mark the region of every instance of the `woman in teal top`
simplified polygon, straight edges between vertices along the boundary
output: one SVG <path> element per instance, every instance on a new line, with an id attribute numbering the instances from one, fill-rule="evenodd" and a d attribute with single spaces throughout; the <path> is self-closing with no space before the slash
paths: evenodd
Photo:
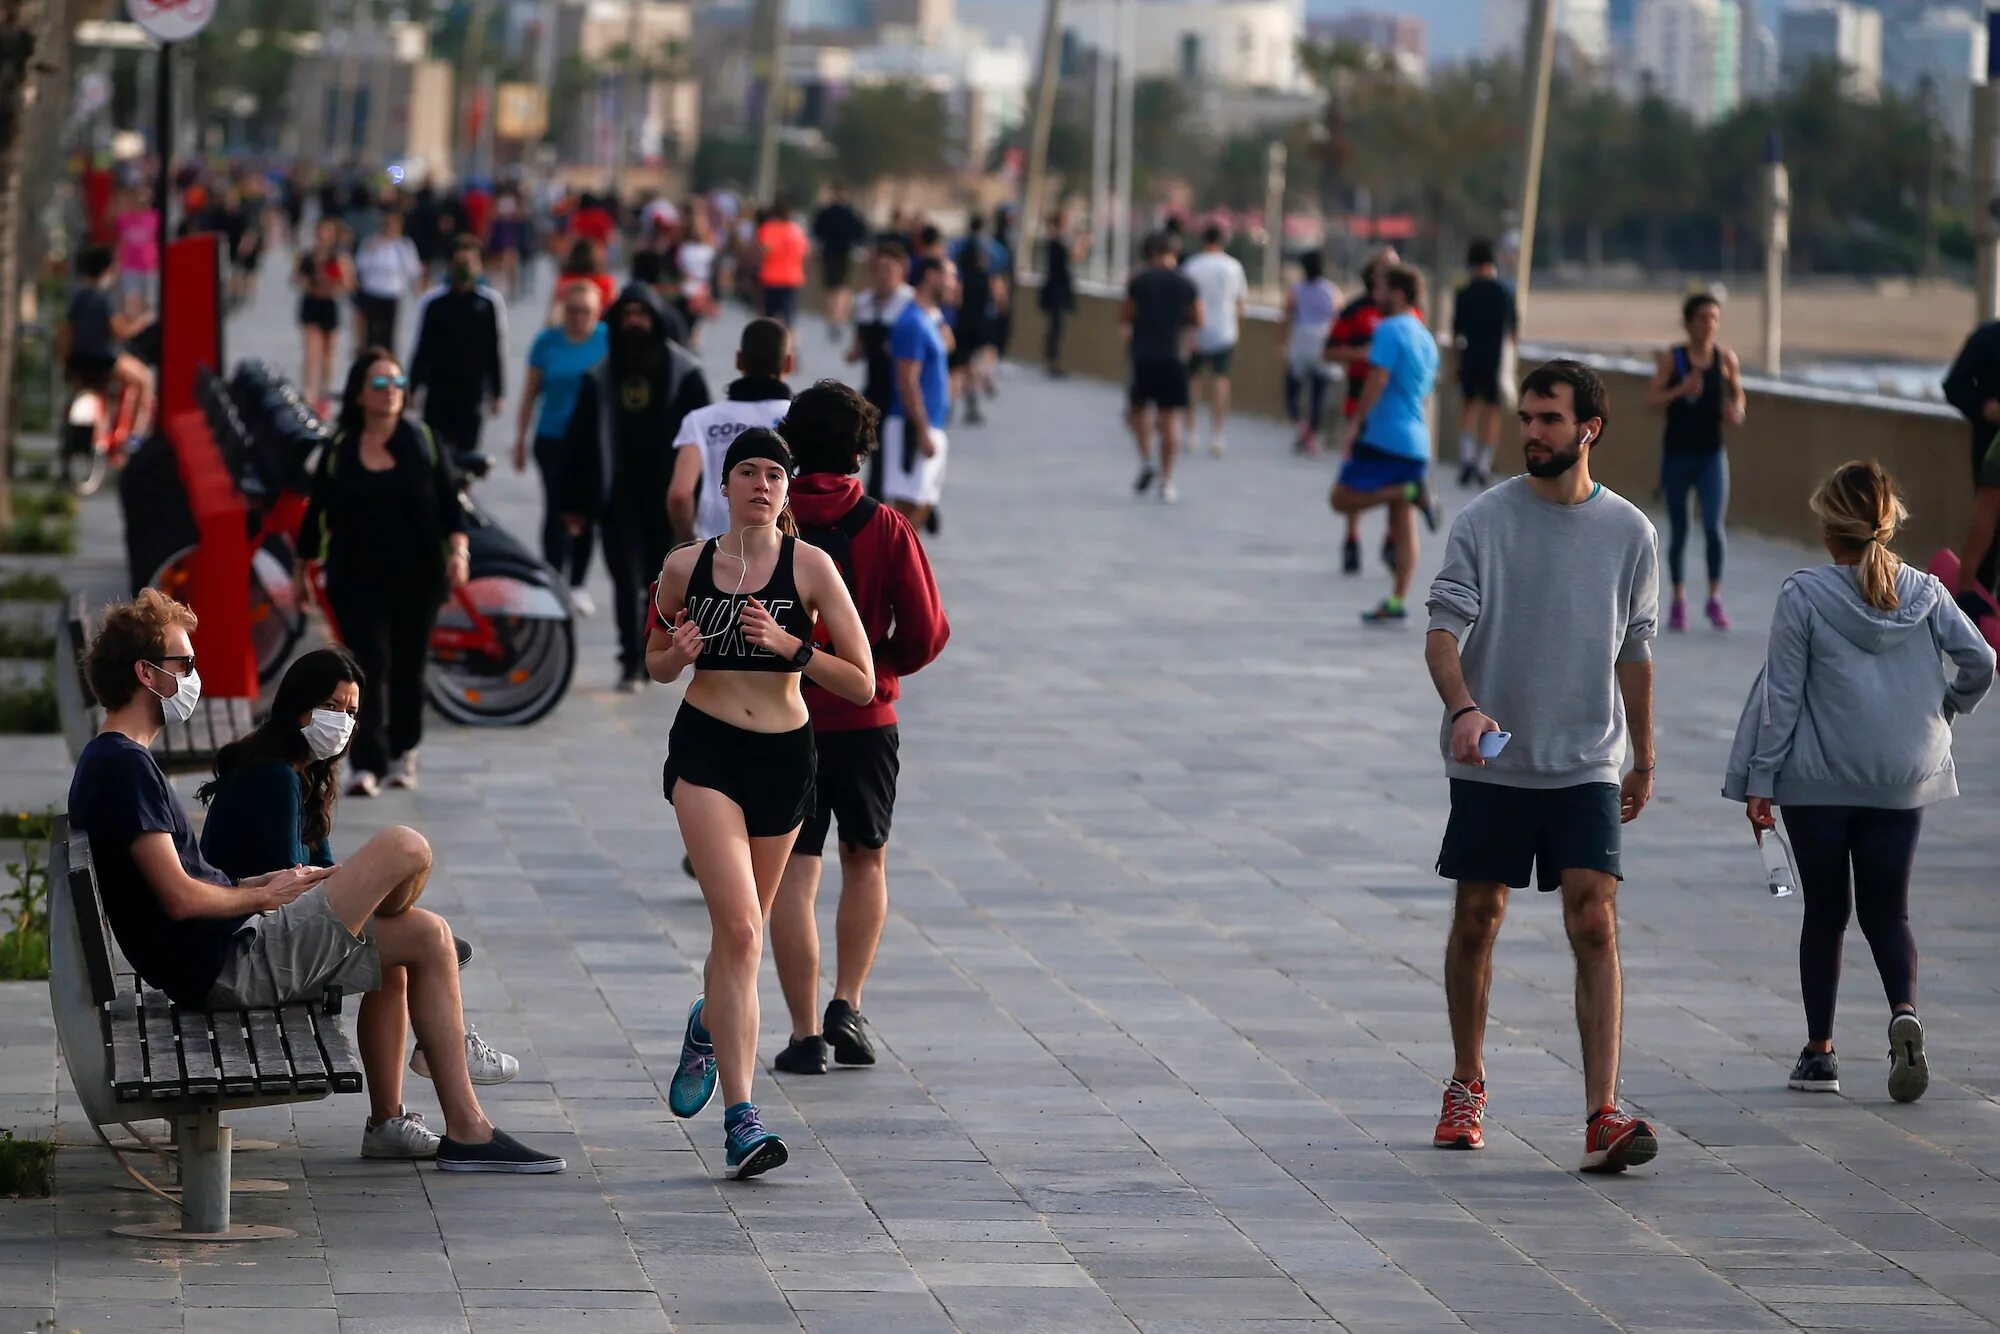
<path id="1" fill-rule="evenodd" d="M 332 647 L 307 652 L 291 664 L 274 695 L 269 715 L 254 731 L 218 751 L 214 776 L 196 794 L 208 808 L 201 839 L 203 855 L 235 881 L 296 865 L 334 865 L 329 844 L 338 785 L 337 769 L 351 739 L 365 681 L 360 667 L 345 649 Z M 381 988 L 362 997 L 357 1015 L 357 1038 L 371 1104 L 361 1152 L 367 1157 L 418 1158 L 434 1155 L 438 1137 L 402 1105 L 404 1054 L 408 1045 L 407 970 L 384 967 Z M 518 1074 L 518 1061 L 481 1040 L 468 1022 L 465 1030 L 469 1070 L 475 1083 L 503 1083 Z M 381 916 L 408 909 L 424 886 L 410 884 L 401 904 L 384 903 Z M 428 1076 L 421 1049 L 410 1061 L 412 1071 Z M 460 967 L 470 960 L 471 945 L 457 939 Z"/>
<path id="2" fill-rule="evenodd" d="M 602 299 L 596 287 L 587 282 L 573 282 L 562 290 L 558 304 L 560 324 L 542 330 L 531 345 L 513 459 L 516 472 L 526 471 L 532 428 L 534 460 L 542 476 L 545 502 L 542 535 L 543 558 L 552 569 L 568 574 L 573 600 L 585 615 L 593 608 L 582 590 L 591 554 L 591 530 L 587 527 L 573 537 L 558 512 L 551 493 L 552 480 L 560 475 L 567 428 L 584 379 L 608 353 L 608 330 L 599 320 Z"/>

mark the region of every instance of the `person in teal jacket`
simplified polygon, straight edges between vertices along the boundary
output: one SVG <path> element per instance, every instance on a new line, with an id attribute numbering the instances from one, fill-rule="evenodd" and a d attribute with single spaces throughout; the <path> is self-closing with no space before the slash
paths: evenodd
<path id="1" fill-rule="evenodd" d="M 214 777 L 197 792 L 208 809 L 201 840 L 203 855 L 232 878 L 241 879 L 296 865 L 333 866 L 330 838 L 338 789 L 337 768 L 351 740 L 366 678 L 355 660 L 344 648 L 330 647 L 305 653 L 290 666 L 275 693 L 269 715 L 256 730 L 218 751 Z M 402 1105 L 403 1059 L 409 1026 L 406 969 L 384 967 L 381 988 L 361 998 L 356 1031 L 372 1108 L 361 1147 L 365 1158 L 424 1158 L 436 1154 L 439 1138 Z M 468 1070 L 475 1084 L 503 1083 L 519 1073 L 519 1061 L 484 1042 L 468 1023 L 465 1028 Z M 384 915 L 407 909 L 421 892 L 421 884 L 412 886 L 402 906 L 384 904 Z M 420 1048 L 409 1062 L 413 1072 L 429 1077 Z M 471 959 L 471 945 L 457 939 L 460 967 Z"/>

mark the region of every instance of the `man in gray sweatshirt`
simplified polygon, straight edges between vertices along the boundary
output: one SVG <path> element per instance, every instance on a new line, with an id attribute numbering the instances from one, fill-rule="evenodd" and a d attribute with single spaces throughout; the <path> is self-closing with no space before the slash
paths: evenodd
<path id="1" fill-rule="evenodd" d="M 1442 1148 L 1483 1148 L 1484 1042 L 1493 949 L 1511 888 L 1560 889 L 1565 927 L 1577 962 L 1577 1000 L 1588 1117 L 1582 1170 L 1613 1172 L 1651 1160 L 1659 1149 L 1653 1129 L 1616 1107 L 1623 984 L 1616 937 L 1615 893 L 1621 877 L 1620 824 L 1637 818 L 1653 792 L 1652 641 L 1658 614 L 1657 533 L 1638 508 L 1590 479 L 1589 456 L 1609 413 L 1602 380 L 1580 363 L 1555 360 L 1528 374 L 1521 387 L 1520 417 L 1527 474 L 1496 486 L 1465 506 L 1452 526 L 1443 565 L 1430 589 L 1426 663 L 1447 711 L 1440 737 L 1451 788 L 1451 813 L 1438 863 L 1440 874 L 1458 883 L 1446 960 L 1446 991 L 1456 1062 L 1433 1143 Z M 1501 751 L 1485 734 L 1512 730 Z M 1629 741 L 1635 767 L 1621 779 Z"/>

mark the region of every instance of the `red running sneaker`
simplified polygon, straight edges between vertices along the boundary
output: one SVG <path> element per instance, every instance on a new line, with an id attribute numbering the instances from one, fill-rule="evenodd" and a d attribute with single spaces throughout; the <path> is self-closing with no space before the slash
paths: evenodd
<path id="1" fill-rule="evenodd" d="M 1445 1089 L 1440 1118 L 1434 1133 L 1434 1147 L 1445 1149 L 1477 1150 L 1484 1147 L 1482 1123 L 1486 1099 L 1486 1089 L 1483 1080 L 1474 1080 L 1470 1084 L 1452 1078 Z"/>
<path id="2" fill-rule="evenodd" d="M 1613 1174 L 1649 1162 L 1657 1156 L 1659 1147 L 1657 1137 L 1649 1124 L 1626 1113 L 1615 1105 L 1607 1105 L 1591 1115 L 1587 1123 L 1585 1151 L 1579 1171 Z"/>

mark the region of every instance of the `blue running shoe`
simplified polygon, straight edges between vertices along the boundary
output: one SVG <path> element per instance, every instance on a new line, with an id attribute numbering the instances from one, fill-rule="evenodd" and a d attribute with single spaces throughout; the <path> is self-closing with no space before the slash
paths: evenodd
<path id="1" fill-rule="evenodd" d="M 671 1113 L 678 1118 L 692 1118 L 702 1111 L 713 1097 L 717 1084 L 717 1067 L 712 1041 L 696 1038 L 695 1029 L 704 998 L 698 997 L 691 1007 L 684 1036 L 680 1062 L 670 1084 L 668 1102 Z"/>
<path id="2" fill-rule="evenodd" d="M 788 1159 L 788 1151 L 780 1137 L 762 1127 L 758 1109 L 749 1105 L 727 1129 L 725 1140 L 726 1153 L 725 1176 L 741 1180 L 754 1177 L 784 1164 Z"/>

